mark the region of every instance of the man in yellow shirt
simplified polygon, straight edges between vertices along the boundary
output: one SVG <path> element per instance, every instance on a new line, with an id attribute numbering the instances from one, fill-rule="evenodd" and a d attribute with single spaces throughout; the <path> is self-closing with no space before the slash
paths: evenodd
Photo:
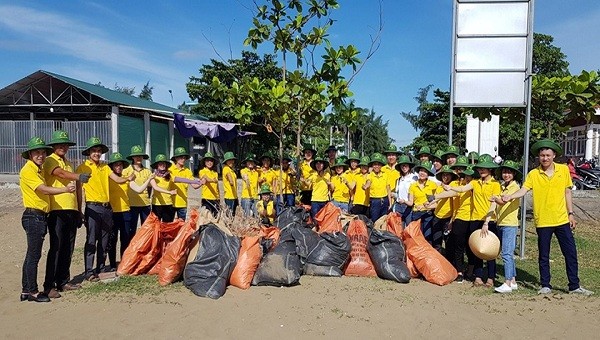
<path id="1" fill-rule="evenodd" d="M 184 164 L 191 157 L 184 147 L 178 147 L 174 150 L 174 154 L 171 160 L 173 164 L 170 168 L 170 172 L 174 179 L 174 183 L 177 193 L 173 198 L 173 206 L 175 210 L 177 218 L 185 220 L 187 215 L 188 195 L 188 190 L 190 185 L 195 189 L 197 189 L 202 185 L 194 183 L 190 184 L 176 181 L 175 178 L 180 178 L 190 180 L 194 179 L 192 171 Z"/>
<path id="2" fill-rule="evenodd" d="M 48 216 L 48 229 L 50 244 L 47 257 L 44 290 L 52 299 L 60 297 L 59 291 L 77 290 L 81 285 L 70 283 L 70 268 L 75 242 L 77 230 L 82 224 L 82 216 L 78 209 L 77 197 L 76 193 L 65 193 L 50 196 L 50 212 Z M 89 179 L 91 174 L 76 174 L 72 164 L 67 157 L 67 153 L 70 147 L 76 144 L 70 140 L 67 131 L 58 130 L 53 132 L 51 141 L 47 144 L 53 148 L 53 153 L 46 157 L 43 167 L 45 182 L 53 188 L 63 188 L 77 181 L 85 184 Z"/>
<path id="3" fill-rule="evenodd" d="M 274 207 L 274 203 L 271 198 L 272 193 L 268 184 L 263 184 L 259 193 L 261 198 L 256 204 L 256 208 L 258 215 L 261 219 L 262 223 L 266 225 L 272 225 L 275 219 L 276 215 L 275 209 Z"/>
<path id="4" fill-rule="evenodd" d="M 311 164 L 317 152 L 311 145 L 305 143 L 303 151 L 304 159 L 300 163 L 298 167 L 299 169 L 299 176 L 301 196 L 300 200 L 303 205 L 311 205 L 312 197 L 311 199 L 312 192 L 311 185 L 306 181 L 315 171 L 312 169 Z"/>
<path id="5" fill-rule="evenodd" d="M 503 196 L 502 200 L 506 202 L 522 197 L 531 189 L 533 196 L 533 212 L 538 238 L 538 247 L 539 255 L 538 259 L 541 288 L 537 293 L 542 294 L 547 294 L 551 293 L 549 255 L 552 235 L 556 235 L 563 255 L 565 259 L 569 293 L 592 296 L 593 292 L 580 286 L 578 271 L 577 249 L 572 230 L 576 228 L 576 221 L 574 216 L 572 198 L 572 181 L 567 165 L 555 163 L 554 159 L 562 154 L 562 148 L 552 140 L 544 139 L 538 141 L 531 146 L 531 153 L 539 157 L 540 165 L 528 173 L 522 188 L 513 194 Z"/>
<path id="6" fill-rule="evenodd" d="M 107 253 L 108 253 L 109 263 L 110 267 L 107 271 L 115 271 L 117 267 L 116 256 L 117 240 L 120 235 L 120 256 L 122 256 L 130 241 L 128 231 L 131 221 L 130 206 L 128 194 L 128 190 L 129 186 L 127 182 L 123 183 L 118 183 L 111 179 L 109 182 L 109 199 L 112 210 L 113 229 L 110 235 Z M 108 165 L 116 176 L 123 177 L 124 168 L 129 167 L 129 163 L 120 153 L 116 152 L 110 155 Z"/>
<path id="7" fill-rule="evenodd" d="M 104 264 L 106 259 L 109 237 L 113 227 L 112 211 L 109 198 L 109 180 L 111 179 L 118 183 L 124 183 L 135 178 L 133 175 L 128 178 L 122 178 L 114 174 L 108 165 L 101 161 L 101 156 L 108 151 L 108 147 L 102 143 L 98 137 L 91 137 L 86 143 L 86 149 L 81 153 L 89 158 L 76 168 L 77 174 L 86 173 L 91 173 L 91 179 L 82 185 L 83 193 L 78 195 L 78 204 L 80 207 L 85 200 L 85 211 L 84 216 L 86 227 L 86 241 L 84 250 L 85 260 L 85 278 L 90 281 L 99 281 L 98 274 L 105 269 Z M 96 267 L 94 270 L 94 260 L 96 257 Z"/>
<path id="8" fill-rule="evenodd" d="M 55 195 L 75 192 L 76 188 L 72 182 L 63 187 L 53 187 L 46 185 L 42 168 L 47 154 L 52 148 L 46 145 L 40 137 L 34 137 L 28 141 L 27 149 L 20 155 L 27 160 L 19 174 L 19 184 L 25 209 L 23 213 L 21 221 L 27 237 L 27 249 L 22 271 L 22 291 L 20 295 L 20 301 L 49 302 L 50 300 L 47 294 L 38 291 L 37 277 L 38 271 L 38 265 L 41 258 L 44 237 L 47 230 L 47 215 L 50 210 L 50 204 L 49 195 Z"/>
<path id="9" fill-rule="evenodd" d="M 235 163 L 237 159 L 233 152 L 226 152 L 224 155 L 222 174 L 223 185 L 224 191 L 224 198 L 225 204 L 231 212 L 235 215 L 236 210 L 238 205 L 237 182 L 237 175 L 235 171 Z"/>
<path id="10" fill-rule="evenodd" d="M 390 144 L 387 150 L 384 151 L 384 156 L 385 154 L 387 160 L 387 164 L 382 167 L 381 171 L 387 175 L 388 179 L 388 184 L 390 187 L 391 193 L 395 191 L 396 184 L 401 174 L 396 169 L 398 158 L 401 153 L 397 149 L 396 145 Z"/>
<path id="11" fill-rule="evenodd" d="M 245 166 L 240 172 L 242 179 L 241 206 L 244 212 L 245 216 L 256 216 L 257 214 L 255 209 L 255 205 L 258 197 L 258 180 L 259 174 L 256 168 L 256 162 L 254 154 L 248 154 L 243 162 Z"/>
<path id="12" fill-rule="evenodd" d="M 328 167 L 330 170 L 330 172 L 333 176 L 333 166 L 335 165 L 337 157 L 337 149 L 334 145 L 330 145 L 325 151 L 324 154 L 325 152 L 326 161 L 328 161 Z"/>
<path id="13" fill-rule="evenodd" d="M 387 176 L 381 170 L 384 165 L 385 165 L 386 161 L 385 157 L 379 153 L 374 153 L 371 158 L 369 165 L 372 169 L 368 178 L 369 180 L 367 186 L 370 191 L 370 217 L 372 221 L 375 221 L 382 216 L 387 214 L 389 209 L 390 203 L 391 192 Z"/>
<path id="14" fill-rule="evenodd" d="M 311 166 L 315 171 L 307 180 L 310 184 L 312 189 L 311 214 L 312 218 L 325 206 L 330 199 L 330 173 L 327 169 L 329 165 L 329 162 L 323 158 L 317 157 L 311 162 Z"/>
<path id="15" fill-rule="evenodd" d="M 275 179 L 275 203 L 277 214 L 285 207 L 295 206 L 295 195 L 294 190 L 295 184 L 296 172 L 290 165 L 293 159 L 288 155 L 283 155 L 282 160 L 281 167 Z"/>

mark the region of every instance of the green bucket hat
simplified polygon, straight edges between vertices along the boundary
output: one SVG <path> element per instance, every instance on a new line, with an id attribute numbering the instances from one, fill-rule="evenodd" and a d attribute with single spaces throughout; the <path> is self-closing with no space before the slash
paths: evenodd
<path id="1" fill-rule="evenodd" d="M 443 165 L 441 169 L 435 175 L 436 179 L 440 181 L 442 181 L 442 176 L 444 173 L 451 174 L 452 178 L 451 181 L 455 180 L 459 177 L 458 176 L 448 165 Z"/>
<path id="2" fill-rule="evenodd" d="M 282 157 L 282 161 L 287 160 L 288 162 L 292 162 L 293 160 L 293 158 L 288 154 L 284 154 Z"/>
<path id="3" fill-rule="evenodd" d="M 428 146 L 424 146 L 419 149 L 420 150 L 416 153 L 415 157 L 420 158 L 420 156 L 424 154 L 429 155 L 431 155 L 431 150 Z"/>
<path id="4" fill-rule="evenodd" d="M 396 166 L 395 165 L 396 170 L 400 171 L 400 168 L 402 164 L 407 164 L 412 168 L 415 164 L 408 155 L 401 155 L 398 160 Z"/>
<path id="5" fill-rule="evenodd" d="M 474 168 L 498 169 L 498 164 L 495 163 L 492 156 L 488 154 L 482 154 L 479 158 L 479 162 L 472 167 Z"/>
<path id="6" fill-rule="evenodd" d="M 247 154 L 243 161 L 243 163 L 247 163 L 249 161 L 254 162 L 256 164 L 257 162 L 255 158 L 256 157 L 255 154 L 250 153 L 248 154 Z"/>
<path id="7" fill-rule="evenodd" d="M 450 145 L 446 150 L 441 156 L 444 158 L 445 158 L 450 155 L 454 155 L 457 157 L 460 155 L 458 147 L 454 145 Z"/>
<path id="8" fill-rule="evenodd" d="M 322 162 L 324 165 L 324 169 L 328 168 L 329 166 L 329 162 L 324 159 L 325 158 L 318 157 L 311 161 L 310 166 L 312 169 L 316 170 L 316 163 L 318 162 Z"/>
<path id="9" fill-rule="evenodd" d="M 178 147 L 174 150 L 174 154 L 171 158 L 172 161 L 175 161 L 175 158 L 182 156 L 186 157 L 186 159 L 190 159 L 190 155 L 185 148 L 186 147 Z"/>
<path id="10" fill-rule="evenodd" d="M 204 161 L 208 159 L 212 159 L 214 163 L 215 161 L 216 163 L 216 158 L 214 156 L 211 152 L 206 152 L 204 156 L 201 158 L 200 162 L 203 167 L 204 165 Z"/>
<path id="11" fill-rule="evenodd" d="M 390 144 L 387 149 L 387 150 L 384 151 L 384 155 L 385 153 L 386 155 L 390 153 L 397 154 L 395 155 L 399 155 L 402 153 L 400 152 L 399 152 L 396 145 L 394 144 Z"/>
<path id="12" fill-rule="evenodd" d="M 361 158 L 360 159 L 360 155 L 358 151 L 352 151 L 349 156 L 346 162 L 349 165 L 352 160 L 354 160 L 360 162 Z"/>
<path id="13" fill-rule="evenodd" d="M 224 154 L 224 161 L 223 159 L 222 164 L 225 164 L 227 161 L 232 160 L 237 160 L 233 152 L 229 151 Z"/>
<path id="14" fill-rule="evenodd" d="M 57 130 L 52 133 L 52 136 L 50 142 L 46 145 L 64 144 L 68 144 L 66 145 L 72 146 L 76 145 L 76 143 L 70 140 L 67 132 L 63 130 Z"/>
<path id="15" fill-rule="evenodd" d="M 145 154 L 143 149 L 141 145 L 135 145 L 131 147 L 131 151 L 129 156 L 125 157 L 129 160 L 133 160 L 134 155 L 135 156 L 140 156 L 144 158 L 142 159 L 147 159 L 150 157 L 146 154 Z"/>
<path id="16" fill-rule="evenodd" d="M 457 157 L 456 163 L 451 166 L 451 169 L 455 169 L 458 167 L 465 167 L 469 166 L 467 156 L 464 156 L 462 155 Z"/>
<path id="17" fill-rule="evenodd" d="M 46 150 L 46 154 L 52 152 L 53 148 L 50 146 L 46 145 L 44 141 L 39 137 L 34 137 L 29 140 L 27 145 L 27 149 L 21 153 L 22 157 L 25 159 L 29 159 L 30 157 L 29 152 L 35 150 L 42 149 Z"/>
<path id="18" fill-rule="evenodd" d="M 107 152 L 109 150 L 107 146 L 101 142 L 100 138 L 96 137 L 91 137 L 86 143 L 86 149 L 82 151 L 82 155 L 87 156 L 89 156 L 90 152 L 90 149 L 96 147 L 100 146 L 102 148 L 102 152 L 103 154 Z"/>
<path id="19" fill-rule="evenodd" d="M 336 151 L 336 152 L 338 151 L 336 147 L 334 145 L 330 145 L 324 152 L 326 154 L 330 151 Z"/>
<path id="20" fill-rule="evenodd" d="M 429 176 L 433 176 L 434 175 L 432 171 L 431 170 L 432 166 L 432 162 L 428 161 L 424 161 L 414 167 L 414 171 L 418 173 L 420 169 L 424 169 L 429 175 Z"/>
<path id="21" fill-rule="evenodd" d="M 470 165 L 462 172 L 461 177 L 468 176 L 475 177 L 475 171 L 474 171 L 472 166 Z"/>
<path id="22" fill-rule="evenodd" d="M 364 156 L 360 159 L 359 166 L 366 166 L 368 167 L 370 163 L 370 157 L 368 156 Z"/>
<path id="23" fill-rule="evenodd" d="M 343 158 L 341 157 L 340 157 L 336 159 L 336 162 L 333 167 L 338 167 L 340 166 L 346 169 L 348 168 L 348 164 L 345 163 Z"/>
<path id="24" fill-rule="evenodd" d="M 371 162 L 370 160 L 369 166 L 371 166 L 375 163 L 380 163 L 382 166 L 387 164 L 387 159 L 380 153 L 374 153 L 371 157 Z"/>
<path id="25" fill-rule="evenodd" d="M 556 154 L 556 156 L 561 156 L 563 152 L 562 147 L 561 147 L 554 141 L 550 139 L 542 139 L 540 140 L 535 142 L 531 147 L 531 152 L 534 156 L 538 156 L 539 154 L 539 150 L 541 149 L 548 148 L 554 150 Z"/>
<path id="26" fill-rule="evenodd" d="M 314 147 L 313 148 L 311 144 L 306 143 L 304 144 L 303 145 L 303 153 L 308 150 L 312 151 L 314 157 L 317 153 L 316 149 Z"/>
<path id="27" fill-rule="evenodd" d="M 260 163 L 262 164 L 263 159 L 267 158 L 270 159 L 271 165 L 275 164 L 274 163 L 274 159 L 272 155 L 268 153 L 266 153 L 262 155 L 259 159 Z"/>
<path id="28" fill-rule="evenodd" d="M 167 163 L 167 168 L 171 163 L 170 161 L 165 154 L 158 154 L 155 156 L 155 160 L 151 165 L 152 168 L 156 168 L 159 162 L 163 162 Z"/>
<path id="29" fill-rule="evenodd" d="M 479 155 L 477 152 L 473 151 L 469 153 L 467 156 L 469 165 L 470 164 L 474 164 L 478 162 L 479 160 Z"/>
<path id="30" fill-rule="evenodd" d="M 502 169 L 505 168 L 512 170 L 515 172 L 515 179 L 520 180 L 522 177 L 522 173 L 520 165 L 516 162 L 511 160 L 504 160 L 499 167 L 497 175 L 499 179 L 500 178 Z"/>
<path id="31" fill-rule="evenodd" d="M 267 194 L 271 194 L 272 192 L 270 186 L 267 184 L 262 184 L 260 188 L 259 195 Z"/>
<path id="32" fill-rule="evenodd" d="M 437 150 L 432 156 L 432 161 L 436 159 L 440 160 L 440 164 L 443 160 L 443 154 L 444 154 L 443 150 Z"/>
<path id="33" fill-rule="evenodd" d="M 109 166 L 113 164 L 113 163 L 122 162 L 124 163 L 124 167 L 126 167 L 129 165 L 129 161 L 127 161 L 127 159 L 123 157 L 121 153 L 117 152 L 115 152 L 110 154 L 108 164 Z"/>

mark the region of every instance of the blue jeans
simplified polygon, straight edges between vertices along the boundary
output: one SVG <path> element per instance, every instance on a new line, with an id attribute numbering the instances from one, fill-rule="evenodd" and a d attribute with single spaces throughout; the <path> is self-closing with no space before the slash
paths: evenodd
<path id="1" fill-rule="evenodd" d="M 46 214 L 40 212 L 38 213 L 27 208 L 22 215 L 22 226 L 25 231 L 27 240 L 27 249 L 25 258 L 22 269 L 22 292 L 34 294 L 38 292 L 37 278 L 38 270 L 38 265 L 41 258 L 43 242 L 47 231 L 47 225 Z"/>
<path id="2" fill-rule="evenodd" d="M 241 200 L 241 206 L 245 216 L 258 216 L 255 205 L 256 205 L 257 199 L 243 198 Z"/>
<path id="3" fill-rule="evenodd" d="M 116 252 L 117 240 L 120 233 L 120 255 L 121 257 L 128 246 L 136 231 L 130 229 L 131 225 L 131 215 L 129 211 L 124 212 L 113 212 L 112 219 L 113 217 L 113 228 L 109 238 L 108 253 L 109 263 L 111 268 L 117 268 L 116 259 Z"/>
<path id="4" fill-rule="evenodd" d="M 433 235 L 432 231 L 433 213 L 429 209 L 425 211 L 412 211 L 412 220 L 414 221 L 421 220 L 421 230 L 425 238 L 429 243 L 429 244 L 433 244 Z"/>
<path id="5" fill-rule="evenodd" d="M 312 202 L 311 205 L 311 211 L 310 213 L 312 218 L 314 219 L 315 215 L 329 202 Z"/>
<path id="6" fill-rule="evenodd" d="M 350 204 L 337 201 L 332 201 L 333 205 L 339 208 L 344 212 L 348 212 L 349 210 L 349 205 Z"/>
<path id="7" fill-rule="evenodd" d="M 224 199 L 225 203 L 225 204 L 232 213 L 234 216 L 238 205 L 238 200 L 236 199 Z"/>
<path id="8" fill-rule="evenodd" d="M 565 259 L 567 276 L 569 281 L 568 286 L 569 290 L 579 289 L 580 285 L 578 274 L 578 263 L 576 245 L 569 223 L 555 227 L 537 227 L 536 230 L 538 237 L 538 246 L 539 256 L 538 260 L 540 275 L 540 282 L 542 287 L 553 288 L 550 284 L 551 277 L 549 259 L 550 248 L 552 235 L 555 233 L 562 253 Z"/>
<path id="9" fill-rule="evenodd" d="M 142 225 L 145 221 L 149 215 L 151 211 L 151 206 L 131 206 L 130 209 L 131 218 L 130 221 L 131 225 L 130 226 L 130 230 L 133 230 L 132 238 L 137 228 L 138 224 L 138 220 L 140 221 L 140 225 Z"/>
<path id="10" fill-rule="evenodd" d="M 499 226 L 498 229 L 500 235 L 501 245 L 501 255 L 504 265 L 504 272 L 505 280 L 511 280 L 516 277 L 516 270 L 514 258 L 514 254 L 516 246 L 516 238 L 518 227 L 516 226 Z"/>
<path id="11" fill-rule="evenodd" d="M 412 206 L 409 206 L 405 204 L 401 204 L 396 202 L 393 206 L 392 211 L 397 212 L 401 215 L 403 226 L 407 226 L 412 220 Z"/>
<path id="12" fill-rule="evenodd" d="M 187 207 L 182 207 L 184 208 L 174 208 L 176 213 L 176 218 L 181 219 L 185 221 L 187 216 Z"/>
<path id="13" fill-rule="evenodd" d="M 275 202 L 276 212 L 278 216 L 282 209 L 286 207 L 295 206 L 295 194 L 284 194 L 281 196 L 282 200 L 280 199 L 280 195 L 275 195 Z"/>
<path id="14" fill-rule="evenodd" d="M 371 198 L 370 201 L 370 207 L 371 219 L 373 222 L 377 221 L 380 217 L 387 214 L 388 213 L 389 205 L 389 200 L 386 196 L 382 198 Z"/>

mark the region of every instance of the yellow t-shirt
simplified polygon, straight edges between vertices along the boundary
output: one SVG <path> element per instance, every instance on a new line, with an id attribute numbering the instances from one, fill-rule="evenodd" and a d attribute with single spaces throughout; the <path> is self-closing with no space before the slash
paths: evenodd
<path id="1" fill-rule="evenodd" d="M 310 161 L 304 160 L 300 163 L 299 170 L 300 168 L 302 178 L 307 179 L 316 172 L 315 170 L 310 167 Z M 305 191 L 310 191 L 311 189 L 311 185 L 305 182 L 301 184 L 300 189 L 300 190 Z"/>
<path id="2" fill-rule="evenodd" d="M 193 180 L 194 179 L 192 171 L 188 168 L 184 166 L 180 170 L 174 163 L 169 170 L 173 179 L 173 183 L 174 187 L 177 191 L 177 195 L 173 195 L 173 206 L 176 208 L 186 208 L 188 201 L 188 193 L 189 185 L 188 183 L 174 182 L 174 178 L 177 177 Z"/>
<path id="3" fill-rule="evenodd" d="M 127 193 L 129 185 L 129 182 L 121 184 L 116 183 L 114 180 L 110 179 L 109 182 L 109 192 L 110 202 L 113 212 L 125 212 L 130 210 L 129 198 Z"/>
<path id="4" fill-rule="evenodd" d="M 240 172 L 242 179 L 246 178 L 249 180 L 242 180 L 242 187 L 241 198 L 246 199 L 256 199 L 258 195 L 258 181 L 259 175 L 256 169 L 251 170 L 247 168 L 243 168 Z"/>
<path id="5" fill-rule="evenodd" d="M 165 193 L 158 192 L 157 190 L 153 190 L 152 197 L 152 205 L 172 205 L 173 201 L 172 199 L 173 195 Z M 176 188 L 173 182 L 173 178 L 172 174 L 168 180 L 162 177 L 155 177 L 154 179 L 157 185 L 161 188 L 165 190 L 172 190 Z"/>
<path id="6" fill-rule="evenodd" d="M 484 220 L 490 208 L 491 203 L 490 198 L 494 195 L 500 195 L 501 191 L 500 183 L 493 178 L 484 183 L 481 179 L 472 180 L 471 184 L 473 188 L 473 202 L 471 218 L 472 221 L 480 221 Z M 495 215 L 494 213 L 490 220 L 495 221 Z"/>
<path id="7" fill-rule="evenodd" d="M 127 190 L 130 206 L 135 207 L 145 207 L 150 205 L 150 199 L 148 190 L 148 186 L 141 194 L 136 192 L 128 186 L 128 192 Z M 146 182 L 146 181 L 152 174 L 151 170 L 143 167 L 140 171 L 136 171 L 132 166 L 123 169 L 122 177 L 128 177 L 132 174 L 136 175 L 135 176 L 134 183 L 140 186 Z"/>
<path id="8" fill-rule="evenodd" d="M 261 182 L 261 186 L 263 184 L 268 184 L 272 191 L 275 186 L 276 177 L 278 176 L 276 172 L 272 169 L 270 167 L 267 171 L 261 168 L 259 170 L 258 168 L 259 176 L 259 182 Z"/>
<path id="9" fill-rule="evenodd" d="M 573 184 L 568 167 L 563 164 L 554 163 L 555 171 L 552 177 L 548 177 L 544 171 L 539 167 L 530 171 L 527 176 L 522 186 L 532 191 L 533 197 L 533 210 L 534 220 L 536 227 L 553 227 L 565 224 L 569 222 L 568 213 L 566 204 L 565 189 L 572 188 Z"/>
<path id="10" fill-rule="evenodd" d="M 43 175 L 43 170 L 39 167 L 31 160 L 27 160 L 26 164 L 22 168 L 19 175 L 20 186 L 24 208 L 31 208 L 41 210 L 48 213 L 50 210 L 50 203 L 48 195 L 37 192 L 36 190 L 40 185 L 44 185 L 45 183 Z"/>
<path id="11" fill-rule="evenodd" d="M 353 182 L 352 176 L 348 174 L 344 173 L 340 175 L 335 175 L 331 177 L 331 182 L 333 183 L 334 189 L 332 196 L 333 200 L 343 203 L 349 203 L 350 197 L 350 190 L 348 186 L 342 180 L 342 178 L 346 180 L 349 184 Z"/>
<path id="12" fill-rule="evenodd" d="M 202 187 L 202 198 L 209 200 L 220 200 L 220 195 L 219 190 L 217 182 L 206 182 Z M 203 168 L 199 173 L 199 178 L 205 177 L 212 180 L 218 180 L 218 175 L 216 171 L 207 168 Z"/>
<path id="13" fill-rule="evenodd" d="M 64 159 L 53 153 L 46 158 L 42 168 L 44 173 L 45 183 L 49 186 L 56 188 L 62 188 L 67 186 L 70 182 L 70 180 L 61 178 L 51 174 L 57 168 L 70 172 L 73 172 L 73 165 L 66 159 Z M 50 211 L 59 210 L 78 210 L 78 206 L 76 193 L 61 193 L 63 194 L 49 195 Z"/>
<path id="14" fill-rule="evenodd" d="M 274 207 L 274 203 L 271 199 L 265 206 L 264 201 L 260 200 L 256 203 L 256 209 L 258 213 L 259 216 L 262 216 L 262 214 L 266 209 L 266 216 L 272 224 L 274 222 L 276 215 L 276 213 Z"/>
<path id="15" fill-rule="evenodd" d="M 409 195 L 412 195 L 413 199 L 413 211 L 424 211 L 429 210 L 421 206 L 428 202 L 427 195 L 434 195 L 438 187 L 436 183 L 430 180 L 426 180 L 422 188 L 419 184 L 421 184 L 417 181 L 411 184 L 409 188 Z"/>
<path id="16" fill-rule="evenodd" d="M 386 173 L 381 172 L 378 174 L 372 172 L 368 174 L 371 182 L 370 189 L 370 198 L 383 198 L 388 196 L 388 190 L 387 192 L 388 182 Z"/>
<path id="17" fill-rule="evenodd" d="M 395 164 L 393 167 L 387 164 L 381 168 L 381 172 L 385 173 L 388 178 L 388 186 L 389 184 L 391 192 L 395 191 L 396 183 L 400 176 L 400 172 L 395 169 Z"/>
<path id="18" fill-rule="evenodd" d="M 223 166 L 222 174 L 224 193 L 224 199 L 237 199 L 237 176 L 234 170 L 228 166 Z M 228 179 L 227 176 L 228 174 L 233 180 L 233 184 L 232 186 Z"/>
<path id="19" fill-rule="evenodd" d="M 518 215 L 520 204 L 520 199 L 516 199 L 503 205 L 498 205 L 496 210 L 497 218 L 497 226 L 513 226 L 517 227 L 519 224 L 519 215 Z M 501 195 L 509 195 L 514 193 L 520 189 L 520 186 L 513 179 L 508 186 L 502 188 Z"/>
<path id="20" fill-rule="evenodd" d="M 323 176 L 319 176 L 317 172 L 315 172 L 308 178 L 312 185 L 312 196 L 311 200 L 314 202 L 325 202 L 329 201 L 329 187 L 327 183 L 330 181 L 331 176 L 329 172 L 325 171 Z"/>
<path id="21" fill-rule="evenodd" d="M 440 219 L 448 218 L 452 217 L 453 212 L 453 208 L 454 198 L 445 198 L 439 200 L 434 211 L 434 216 Z M 436 190 L 435 194 L 444 192 L 443 185 L 439 184 Z M 448 185 L 453 186 L 458 186 L 458 181 L 453 181 Z"/>
<path id="22" fill-rule="evenodd" d="M 83 189 L 85 192 L 85 198 L 86 202 L 109 203 L 109 177 L 112 171 L 108 165 L 104 163 L 95 164 L 94 162 L 87 158 L 82 164 L 77 167 L 76 173 L 91 173 L 91 177 L 87 183 L 82 184 Z"/>
<path id="23" fill-rule="evenodd" d="M 471 221 L 472 194 L 472 190 L 463 193 L 459 193 L 457 197 L 455 197 L 455 203 L 454 207 L 456 208 L 455 213 L 455 219 L 459 219 L 463 221 Z M 451 184 L 456 182 L 457 186 L 461 186 L 466 184 L 463 180 L 459 181 L 453 181 Z"/>
<path id="24" fill-rule="evenodd" d="M 363 174 L 359 173 L 354 175 L 355 188 L 353 200 L 353 204 L 357 205 L 370 206 L 370 188 L 364 190 L 362 187 L 366 182 L 370 174 Z"/>
<path id="25" fill-rule="evenodd" d="M 277 184 L 275 187 L 275 194 L 290 194 L 294 193 L 293 188 L 293 184 L 295 181 L 294 175 L 290 175 L 291 169 L 289 169 L 285 171 L 279 170 L 278 174 L 276 172 L 276 177 L 275 182 L 276 180 Z M 279 185 L 280 177 L 281 175 L 281 180 L 283 184 L 284 185 Z M 283 193 L 282 191 L 283 188 Z"/>

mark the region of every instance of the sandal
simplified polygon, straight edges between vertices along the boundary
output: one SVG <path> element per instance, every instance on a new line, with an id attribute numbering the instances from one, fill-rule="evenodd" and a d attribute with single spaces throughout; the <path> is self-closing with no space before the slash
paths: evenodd
<path id="1" fill-rule="evenodd" d="M 487 280 L 486 284 L 485 282 L 485 287 L 490 288 L 491 288 L 495 285 L 494 284 L 493 280 Z"/>
<path id="2" fill-rule="evenodd" d="M 486 286 L 483 282 L 483 281 L 475 279 L 473 283 L 473 286 L 476 287 L 482 287 Z"/>

